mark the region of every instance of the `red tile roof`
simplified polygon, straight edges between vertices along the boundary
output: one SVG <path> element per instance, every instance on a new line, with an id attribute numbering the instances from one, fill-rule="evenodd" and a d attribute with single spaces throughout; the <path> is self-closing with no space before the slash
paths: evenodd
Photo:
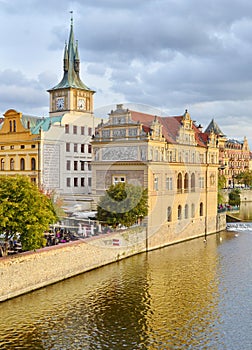
<path id="1" fill-rule="evenodd" d="M 130 110 L 132 120 L 136 122 L 140 122 L 143 126 L 144 131 L 151 131 L 151 125 L 155 118 L 161 123 L 163 127 L 162 129 L 164 137 L 168 143 L 177 143 L 176 139 L 179 133 L 179 130 L 182 124 L 183 116 L 163 117 L 147 114 L 140 112 Z M 207 141 L 209 134 L 203 133 L 193 124 L 193 129 L 195 132 L 195 138 L 198 145 L 204 147 L 206 146 Z"/>

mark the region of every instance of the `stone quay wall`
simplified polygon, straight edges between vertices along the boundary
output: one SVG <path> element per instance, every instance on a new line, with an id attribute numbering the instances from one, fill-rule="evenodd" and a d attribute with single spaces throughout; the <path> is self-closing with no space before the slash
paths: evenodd
<path id="1" fill-rule="evenodd" d="M 77 241 L 44 248 L 33 252 L 28 252 L 6 257 L 0 259 L 0 302 L 46 286 L 91 270 L 149 250 L 160 248 L 165 246 L 205 235 L 204 223 L 202 222 L 197 225 L 194 221 L 193 223 L 186 225 L 186 230 L 181 229 L 185 234 L 180 234 L 175 237 L 167 227 L 164 234 L 164 226 L 149 238 L 146 227 L 136 227 L 128 230 L 105 234 L 95 237 L 82 239 Z M 219 214 L 215 220 L 211 230 L 208 230 L 207 234 L 218 232 L 226 228 L 225 214 Z"/>

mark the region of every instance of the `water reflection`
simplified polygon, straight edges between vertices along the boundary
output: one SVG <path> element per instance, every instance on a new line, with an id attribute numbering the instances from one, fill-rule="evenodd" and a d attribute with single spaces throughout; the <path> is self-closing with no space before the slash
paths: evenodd
<path id="1" fill-rule="evenodd" d="M 237 215 L 241 220 L 246 221 L 252 221 L 252 202 L 241 202 L 240 209 L 239 213 Z"/>
<path id="2" fill-rule="evenodd" d="M 227 336 L 229 332 L 224 325 L 228 324 L 228 329 L 234 329 L 237 325 L 236 321 L 229 317 L 234 311 L 232 304 L 232 296 L 236 301 L 237 293 L 241 291 L 239 278 L 249 279 L 245 274 L 252 273 L 246 268 L 241 275 L 239 259 L 251 262 L 248 246 L 252 236 L 245 233 L 237 239 L 233 232 L 224 232 L 209 237 L 206 244 L 200 239 L 154 251 L 148 254 L 142 254 L 82 275 L 0 304 L 0 349 L 144 349 L 236 349 Z M 240 341 L 246 342 L 252 339 L 246 336 L 248 327 L 245 319 Z M 244 298 L 240 302 L 243 306 L 249 301 L 247 294 L 243 293 Z M 238 265 L 229 270 L 230 258 Z M 252 287 L 246 286 L 250 292 Z M 244 314 L 249 317 L 248 312 Z"/>

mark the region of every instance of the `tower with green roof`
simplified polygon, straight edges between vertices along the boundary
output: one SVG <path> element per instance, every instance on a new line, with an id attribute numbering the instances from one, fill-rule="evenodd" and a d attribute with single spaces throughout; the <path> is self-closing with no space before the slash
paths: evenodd
<path id="1" fill-rule="evenodd" d="M 95 92 L 86 86 L 82 81 L 80 77 L 80 62 L 78 48 L 78 42 L 74 40 L 73 22 L 73 18 L 71 18 L 70 32 L 68 44 L 66 42 L 65 45 L 63 64 L 63 78 L 57 85 L 47 91 L 50 93 L 50 117 L 61 115 L 65 113 L 93 113 L 93 95 Z"/>

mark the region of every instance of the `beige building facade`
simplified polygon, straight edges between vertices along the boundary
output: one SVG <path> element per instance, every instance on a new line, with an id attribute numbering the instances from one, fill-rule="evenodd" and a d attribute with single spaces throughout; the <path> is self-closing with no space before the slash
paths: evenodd
<path id="1" fill-rule="evenodd" d="M 96 130 L 96 134 L 92 141 L 93 149 L 92 174 L 93 181 L 92 192 L 95 201 L 97 202 L 111 184 L 115 184 L 119 182 L 128 182 L 148 189 L 148 205 L 149 213 L 143 223 L 148 229 L 148 246 L 152 248 L 169 243 L 216 231 L 218 166 L 219 162 L 216 136 L 212 133 L 209 135 L 202 133 L 192 120 L 187 110 L 182 116 L 174 117 L 160 117 L 126 109 L 121 105 L 117 105 L 116 110 L 110 112 L 108 122 L 99 124 Z"/>

